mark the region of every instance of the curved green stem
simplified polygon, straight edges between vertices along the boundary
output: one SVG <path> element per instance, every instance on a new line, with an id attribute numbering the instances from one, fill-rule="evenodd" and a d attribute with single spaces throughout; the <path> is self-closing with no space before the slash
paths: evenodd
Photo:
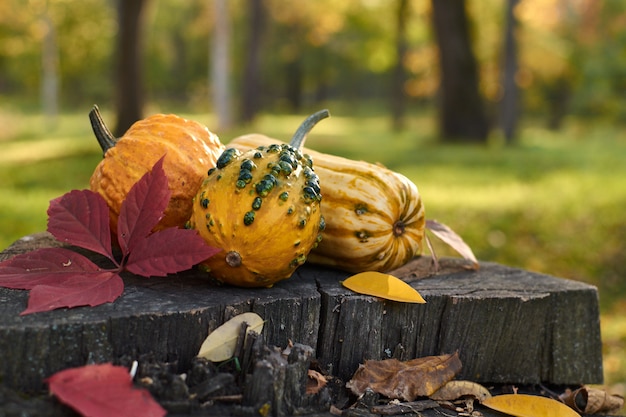
<path id="1" fill-rule="evenodd" d="M 308 134 L 317 123 L 323 119 L 328 117 L 331 115 L 327 109 L 323 109 L 313 114 L 306 118 L 298 128 L 294 134 L 289 145 L 297 149 L 301 149 L 303 146 L 305 141 Z"/>
<path id="2" fill-rule="evenodd" d="M 98 109 L 97 105 L 94 105 L 93 109 L 90 111 L 89 116 L 92 128 L 97 140 L 101 147 L 104 155 L 108 149 L 114 147 L 117 142 L 117 140 L 107 127 L 104 122 Z"/>

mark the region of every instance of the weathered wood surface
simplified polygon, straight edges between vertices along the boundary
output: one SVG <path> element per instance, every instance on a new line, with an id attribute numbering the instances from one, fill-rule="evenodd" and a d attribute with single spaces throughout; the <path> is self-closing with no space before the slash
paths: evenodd
<path id="1" fill-rule="evenodd" d="M 573 384 L 602 382 L 602 362 L 597 289 L 591 285 L 485 262 L 479 271 L 464 270 L 461 260 L 445 259 L 438 275 L 423 277 L 430 266 L 430 258 L 418 258 L 394 273 L 406 279 L 427 299 L 427 304 L 404 304 L 356 294 L 341 286 L 340 281 L 348 277 L 348 273 L 307 265 L 299 269 L 293 277 L 268 289 L 244 289 L 214 285 L 206 281 L 199 272 L 190 271 L 165 278 L 143 278 L 125 275 L 125 293 L 113 303 L 91 308 L 76 308 L 19 316 L 27 301 L 27 291 L 0 289 L 0 381 L 8 386 L 25 390 L 41 389 L 45 378 L 59 370 L 92 362 L 110 361 L 122 356 L 153 353 L 158 360 L 177 361 L 182 368 L 188 366 L 208 332 L 236 314 L 252 310 L 266 319 L 262 337 L 270 345 L 285 347 L 290 341 L 314 347 L 316 359 L 336 376 L 347 380 L 365 359 L 380 359 L 393 356 L 402 359 L 459 351 L 463 366 L 459 377 L 485 383 L 534 383 Z M 58 245 L 46 233 L 23 238 L 0 254 L 0 260 L 40 247 Z"/>

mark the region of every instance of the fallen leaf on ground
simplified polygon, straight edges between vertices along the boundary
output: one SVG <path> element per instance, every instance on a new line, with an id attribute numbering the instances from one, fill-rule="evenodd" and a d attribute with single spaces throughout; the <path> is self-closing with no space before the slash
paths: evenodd
<path id="1" fill-rule="evenodd" d="M 519 417 L 580 417 L 580 414 L 563 403 L 553 399 L 536 395 L 520 394 L 505 394 L 503 395 L 497 395 L 483 401 L 482 404 L 494 410 L 514 416 Z"/>
<path id="2" fill-rule="evenodd" d="M 134 388 L 129 372 L 126 368 L 109 364 L 100 364 L 73 368 L 58 372 L 46 380 L 52 393 L 63 403 L 69 406 L 85 417 L 162 417 L 166 415 L 166 411 L 153 399 L 147 390 Z"/>
<path id="3" fill-rule="evenodd" d="M 620 411 L 624 406 L 624 398 L 617 395 L 612 395 L 602 389 L 587 387 L 584 386 L 573 391 L 568 389 L 560 399 L 566 404 L 578 412 L 588 414 L 614 414 Z"/>
<path id="4" fill-rule="evenodd" d="M 342 285 L 351 290 L 361 294 L 369 295 L 400 302 L 415 303 L 424 303 L 426 302 L 418 292 L 408 284 L 400 279 L 388 274 L 373 271 L 369 271 L 356 274 L 343 281 Z"/>
<path id="5" fill-rule="evenodd" d="M 306 391 L 306 395 L 314 395 L 318 393 L 325 385 L 326 387 L 327 382 L 326 378 L 319 372 L 315 370 L 309 369 L 307 375 Z"/>
<path id="6" fill-rule="evenodd" d="M 253 331 L 260 334 L 263 328 L 264 321 L 257 313 L 247 312 L 236 316 L 227 321 L 209 334 L 202 344 L 197 356 L 201 357 L 213 362 L 221 362 L 226 360 L 232 358 L 235 352 L 237 342 L 243 322 L 247 324 L 247 329 L 246 334 Z"/>
<path id="7" fill-rule="evenodd" d="M 490 392 L 483 386 L 475 382 L 462 380 L 451 380 L 444 385 L 431 395 L 430 398 L 437 401 L 451 401 L 459 399 L 463 397 L 471 397 L 481 402 L 486 399 L 491 397 Z"/>
<path id="8" fill-rule="evenodd" d="M 436 236 L 452 248 L 464 258 L 472 262 L 473 269 L 479 269 L 479 263 L 473 252 L 467 243 L 455 232 L 448 226 L 435 220 L 430 219 L 426 221 L 426 228 L 432 232 Z"/>
<path id="9" fill-rule="evenodd" d="M 461 369 L 461 364 L 458 353 L 444 355 L 423 357 L 402 362 L 395 359 L 377 360 L 368 360 L 358 368 L 352 378 L 346 385 L 355 395 L 362 395 L 368 388 L 391 399 L 398 399 L 406 401 L 413 401 L 419 397 L 431 395 L 449 381 L 453 379 Z"/>

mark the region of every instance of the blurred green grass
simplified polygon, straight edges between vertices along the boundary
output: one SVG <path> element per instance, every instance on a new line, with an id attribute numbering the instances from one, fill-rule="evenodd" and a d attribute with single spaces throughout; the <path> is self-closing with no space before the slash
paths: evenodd
<path id="1" fill-rule="evenodd" d="M 626 294 L 626 141 L 626 130 L 610 124 L 568 120 L 561 131 L 550 131 L 531 121 L 522 126 L 520 138 L 514 146 L 504 146 L 496 135 L 487 146 L 467 145 L 443 145 L 436 142 L 435 116 L 427 111 L 415 112 L 407 121 L 407 131 L 393 132 L 387 117 L 369 113 L 351 113 L 352 109 L 337 106 L 330 119 L 322 121 L 309 136 L 307 146 L 321 151 L 383 164 L 407 176 L 416 183 L 423 197 L 428 217 L 446 223 L 464 238 L 481 260 L 496 262 L 593 284 L 599 287 L 605 349 L 605 371 L 609 384 L 626 380 L 626 361 L 621 353 L 626 345 L 626 303 L 620 301 Z M 48 201 L 73 189 L 88 188 L 89 178 L 102 154 L 93 136 L 87 116 L 88 111 L 62 114 L 54 124 L 40 115 L 0 109 L 0 144 L 3 150 L 0 154 L 0 248 L 4 248 L 20 237 L 46 229 Z M 254 124 L 217 132 L 213 115 L 180 112 L 181 116 L 203 122 L 226 143 L 239 134 L 257 132 L 288 140 L 305 115 L 261 115 Z M 436 249 L 439 255 L 455 255 L 438 243 Z M 103 112 L 105 120 L 112 120 L 112 115 Z"/>

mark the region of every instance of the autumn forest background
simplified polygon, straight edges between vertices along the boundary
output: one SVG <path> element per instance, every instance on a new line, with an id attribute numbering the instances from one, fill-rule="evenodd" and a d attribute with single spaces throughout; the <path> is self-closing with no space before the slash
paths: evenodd
<path id="1" fill-rule="evenodd" d="M 626 391 L 626 318 L 626 214 L 626 3 L 620 0 L 421 0 L 322 0 L 297 2 L 284 0 L 2 0 L 0 7 L 0 250 L 24 235 L 45 230 L 48 201 L 72 189 L 87 188 L 91 173 L 103 155 L 90 130 L 87 113 L 97 103 L 111 129 L 119 136 L 136 120 L 158 112 L 178 114 L 204 123 L 226 143 L 240 134 L 256 131 L 287 140 L 305 115 L 327 107 L 333 117 L 320 123 L 307 141 L 308 147 L 357 159 L 380 162 L 412 179 L 420 190 L 429 216 L 448 224 L 468 242 L 479 258 L 594 284 L 599 287 L 607 380 L 615 389 Z"/>

